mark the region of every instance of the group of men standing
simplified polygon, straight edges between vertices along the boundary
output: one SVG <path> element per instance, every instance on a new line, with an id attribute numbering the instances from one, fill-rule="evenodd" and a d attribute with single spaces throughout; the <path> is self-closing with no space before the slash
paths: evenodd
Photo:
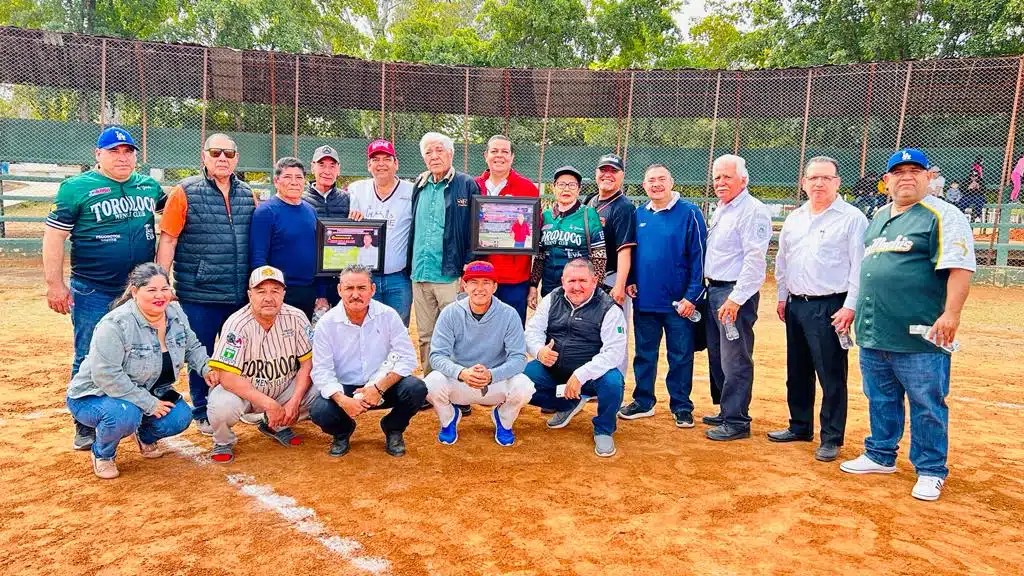
<path id="1" fill-rule="evenodd" d="M 560 285 L 537 302 L 529 255 L 496 255 L 474 261 L 470 233 L 472 195 L 538 196 L 537 186 L 513 170 L 513 143 L 503 135 L 489 139 L 484 155 L 489 169 L 476 179 L 453 168 L 454 144 L 446 135 L 428 132 L 419 143 L 426 170 L 413 183 L 398 178 L 398 157 L 391 142 L 376 139 L 366 148 L 369 177 L 338 190 L 340 159 L 333 147 L 321 146 L 312 155 L 312 183 L 301 160 L 282 157 L 274 167 L 275 196 L 263 202 L 235 175 L 240 153 L 231 137 L 214 133 L 203 145 L 201 174 L 184 179 L 165 196 L 156 182 L 135 172 L 135 144 L 127 131 L 110 127 L 98 138 L 95 169 L 62 184 L 43 241 L 49 307 L 72 316 L 75 329 L 75 370 L 88 349 L 91 331 L 121 290 L 130 268 L 151 259 L 174 272 L 175 290 L 192 328 L 226 377 L 214 391 L 195 374 L 190 381 L 193 416 L 201 432 L 215 436 L 214 460 L 233 459 L 231 425 L 247 413 L 260 413 L 260 430 L 287 446 L 298 442 L 287 426 L 307 415 L 332 437 L 331 456 L 346 454 L 356 417 L 368 409 L 391 408 L 381 423 L 390 455 L 404 454 L 403 430 L 426 399 L 438 414 L 441 444 L 456 443 L 459 422 L 473 404 L 491 407 L 497 444 L 514 444 L 513 421 L 531 403 L 552 414 L 548 427 L 564 428 L 592 397 L 599 401 L 594 430 L 597 455 L 614 455 L 616 421 L 653 416 L 659 345 L 665 337 L 669 369 L 665 379 L 676 426 L 693 427 L 693 359 L 698 339 L 707 342 L 712 396 L 721 412 L 703 418 L 710 440 L 727 441 L 750 437 L 754 332 L 772 228 L 770 210 L 750 193 L 745 160 L 732 154 L 716 158 L 711 172 L 718 202 L 708 227 L 698 206 L 680 198 L 668 169 L 658 163 L 647 168 L 642 184 L 649 201 L 635 208 L 623 192 L 625 165 L 615 154 L 602 157 L 594 174 L 598 192 L 588 203 L 599 216 L 607 259 L 603 279 L 585 256 L 565 263 Z M 848 338 L 855 320 L 872 428 L 864 456 L 842 465 L 847 473 L 891 472 L 902 428 L 903 395 L 911 399 L 912 458 L 921 478 L 915 497 L 937 499 L 945 474 L 949 354 L 974 266 L 973 238 L 962 214 L 927 195 L 928 161 L 920 151 L 904 150 L 890 158 L 885 181 L 894 201 L 871 222 L 839 196 L 838 164 L 828 157 L 810 159 L 801 183 L 809 201 L 788 215 L 780 235 L 776 267 L 779 319 L 786 323 L 789 427 L 767 435 L 772 442 L 811 441 L 816 376 L 823 388 L 819 461 L 834 461 L 845 441 Z M 354 266 L 327 280 L 316 276 L 316 223 L 318 216 L 388 221 L 383 271 Z M 636 339 L 633 400 L 622 407 L 630 323 Z M 417 363 L 407 329 L 414 309 L 424 380 L 411 375 Z M 71 235 L 72 271 L 70 290 L 62 279 L 63 241 Z M 90 446 L 90 430 L 77 424 L 75 449 Z M 908 325 L 933 325 L 927 339 L 909 334 Z M 158 246 L 153 213 L 163 209 Z"/>

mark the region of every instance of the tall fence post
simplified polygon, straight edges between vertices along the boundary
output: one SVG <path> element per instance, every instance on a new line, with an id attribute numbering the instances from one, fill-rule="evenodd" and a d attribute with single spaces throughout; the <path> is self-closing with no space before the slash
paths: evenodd
<path id="1" fill-rule="evenodd" d="M 714 106 L 711 129 L 711 138 L 709 147 L 709 151 L 704 198 L 705 204 L 709 201 L 711 185 L 712 169 L 714 159 L 716 143 L 718 114 L 719 110 L 720 93 L 722 73 L 720 70 L 717 75 Z"/>
<path id="2" fill-rule="evenodd" d="M 800 157 L 797 182 L 797 203 L 799 203 L 802 197 L 802 190 L 801 186 L 806 158 L 806 146 L 809 118 L 809 111 L 811 96 L 813 69 L 809 69 L 807 77 L 805 97 Z"/>
<path id="3" fill-rule="evenodd" d="M 900 150 L 902 143 L 902 135 L 905 121 L 905 117 L 908 99 L 911 78 L 913 67 L 913 62 L 908 62 L 907 70 L 903 94 L 896 139 L 896 145 L 895 150 Z"/>
<path id="4" fill-rule="evenodd" d="M 543 187 L 543 176 L 544 154 L 545 149 L 548 120 L 551 89 L 552 70 L 548 69 L 544 110 L 544 115 L 542 123 L 542 135 L 540 143 L 538 177 L 538 182 Z"/>
<path id="5" fill-rule="evenodd" d="M 101 132 L 106 126 L 106 79 L 107 57 L 107 39 L 103 38 L 101 45 L 101 57 L 100 100 L 99 104 L 100 108 L 100 126 Z"/>
<path id="6" fill-rule="evenodd" d="M 1024 79 L 1024 57 L 1018 57 L 1018 73 L 1009 127 L 999 190 L 998 202 L 994 218 L 995 227 L 990 242 L 990 252 L 998 235 L 998 243 L 1004 246 L 996 248 L 996 265 L 1005 267 L 1008 263 L 1008 250 L 1005 246 L 1010 240 L 1009 219 L 1010 210 L 1003 210 L 1005 182 L 1014 168 L 1014 150 L 1016 126 L 1023 79 Z"/>
<path id="7" fill-rule="evenodd" d="M 464 172 L 468 172 L 468 165 L 469 157 L 468 150 L 469 128 L 469 67 L 465 67 L 464 94 L 464 120 L 463 125 L 464 147 Z"/>
<path id="8" fill-rule="evenodd" d="M 202 92 L 202 107 L 201 130 L 201 138 L 200 142 L 201 148 L 205 142 L 206 138 L 207 108 L 208 110 L 208 59 L 209 49 L 204 47 L 203 56 L 203 69 Z M 202 153 L 201 151 L 200 162 L 202 162 Z"/>
<path id="9" fill-rule="evenodd" d="M 298 125 L 299 85 L 299 72 L 300 60 L 298 55 L 295 55 L 294 98 L 293 136 L 293 157 L 299 157 L 298 138 Z"/>
<path id="10" fill-rule="evenodd" d="M 871 101 L 876 68 L 876 63 L 871 63 L 869 67 L 869 75 L 864 116 L 864 126 L 863 130 L 861 151 L 859 175 L 862 179 L 865 174 L 868 145 L 870 120 Z"/>
<path id="11" fill-rule="evenodd" d="M 144 53 L 141 48 L 141 42 L 135 41 L 135 49 L 138 69 L 140 92 L 140 102 L 142 129 L 142 140 L 141 144 L 142 164 L 148 164 L 148 115 L 147 110 L 148 106 L 147 102 L 145 78 Z"/>
<path id="12" fill-rule="evenodd" d="M 382 61 L 381 63 L 380 84 L 380 124 L 379 137 L 383 138 L 385 134 L 385 89 L 386 85 L 385 81 L 386 75 L 386 63 Z"/>
<path id="13" fill-rule="evenodd" d="M 740 127 L 741 105 L 741 89 L 743 77 L 742 73 L 736 71 L 736 78 L 737 82 L 736 95 L 735 121 L 734 132 L 734 139 L 733 154 L 738 154 L 740 145 Z"/>
<path id="14" fill-rule="evenodd" d="M 632 108 L 634 93 L 635 71 L 631 71 L 630 77 L 629 92 L 627 107 L 626 125 L 624 142 L 623 146 L 622 155 L 623 165 L 625 166 L 628 155 L 628 150 L 632 116 Z"/>
<path id="15" fill-rule="evenodd" d="M 268 60 L 270 83 L 270 88 L 271 134 L 271 161 L 272 165 L 277 160 L 276 121 L 276 66 L 273 52 L 268 52 Z"/>

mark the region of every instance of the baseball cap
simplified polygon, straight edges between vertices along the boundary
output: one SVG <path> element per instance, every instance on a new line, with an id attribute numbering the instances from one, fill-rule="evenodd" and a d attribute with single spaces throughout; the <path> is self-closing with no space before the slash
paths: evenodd
<path id="1" fill-rule="evenodd" d="M 929 169 L 929 163 L 927 157 L 924 152 L 918 149 L 910 148 L 906 148 L 893 153 L 888 160 L 886 168 L 886 173 L 890 172 L 896 167 L 903 164 L 915 164 L 925 169 Z"/>
<path id="2" fill-rule="evenodd" d="M 120 145 L 127 145 L 137 150 L 138 148 L 130 133 L 120 127 L 112 126 L 102 131 L 97 140 L 96 148 L 101 149 L 108 150 Z"/>
<path id="3" fill-rule="evenodd" d="M 372 158 L 375 154 L 384 153 L 393 157 L 397 157 L 395 149 L 392 143 L 385 139 L 376 139 L 369 143 L 367 150 L 367 157 Z"/>
<path id="4" fill-rule="evenodd" d="M 597 168 L 608 166 L 612 167 L 619 171 L 624 171 L 624 165 L 622 159 L 618 155 L 612 154 L 607 154 L 599 158 Z"/>
<path id="5" fill-rule="evenodd" d="M 327 145 L 324 145 L 317 148 L 313 153 L 312 162 L 315 163 L 326 157 L 332 158 L 336 162 L 340 163 L 339 157 L 335 149 Z"/>
<path id="6" fill-rule="evenodd" d="M 576 179 L 578 184 L 582 184 L 582 174 L 574 167 L 570 165 L 566 165 L 559 168 L 555 171 L 553 176 L 553 180 L 557 180 L 561 175 L 567 174 L 571 175 Z"/>
<path id="7" fill-rule="evenodd" d="M 482 278 L 496 280 L 496 276 L 495 269 L 492 263 L 480 260 L 469 262 L 464 268 L 464 273 L 462 279 L 466 281 L 476 278 Z"/>
<path id="8" fill-rule="evenodd" d="M 264 265 L 253 270 L 250 275 L 248 284 L 249 288 L 254 288 L 263 282 L 269 280 L 277 281 L 286 287 L 283 272 L 275 267 Z"/>

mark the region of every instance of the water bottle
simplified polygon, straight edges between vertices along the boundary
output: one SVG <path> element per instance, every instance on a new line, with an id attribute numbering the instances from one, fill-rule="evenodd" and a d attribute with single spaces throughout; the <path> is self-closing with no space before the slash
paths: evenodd
<path id="1" fill-rule="evenodd" d="M 740 335 L 735 325 L 734 321 L 731 318 L 728 317 L 723 321 L 723 325 L 725 329 L 726 339 L 730 341 L 734 341 L 738 339 Z"/>
<path id="2" fill-rule="evenodd" d="M 696 323 L 700 321 L 702 317 L 699 311 L 695 308 L 689 316 L 683 316 L 692 322 Z M 683 301 L 673 301 L 672 305 L 678 312 L 683 305 Z"/>
<path id="3" fill-rule="evenodd" d="M 837 329 L 836 331 L 839 342 L 842 349 L 847 350 L 854 346 L 854 342 L 849 333 L 849 330 L 843 330 L 841 331 Z"/>
<path id="4" fill-rule="evenodd" d="M 944 345 L 940 346 L 927 337 L 928 334 L 932 327 L 929 325 L 909 325 L 909 334 L 919 335 L 926 340 L 936 346 L 950 353 L 956 352 L 959 348 L 959 342 L 955 340 L 951 343 L 947 343 Z"/>
<path id="5" fill-rule="evenodd" d="M 311 327 L 315 327 L 317 323 L 326 313 L 330 309 L 319 309 L 314 312 L 311 319 Z"/>

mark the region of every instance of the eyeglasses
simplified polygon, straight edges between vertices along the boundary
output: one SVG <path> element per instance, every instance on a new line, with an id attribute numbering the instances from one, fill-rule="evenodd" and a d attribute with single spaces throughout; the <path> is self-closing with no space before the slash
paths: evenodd
<path id="1" fill-rule="evenodd" d="M 206 151 L 212 158 L 219 158 L 223 154 L 227 159 L 232 159 L 237 155 L 237 151 L 233 149 L 208 148 Z"/>
<path id="2" fill-rule="evenodd" d="M 561 190 L 575 190 L 579 189 L 579 185 L 574 182 L 565 183 L 567 182 L 560 182 L 554 184 L 554 188 Z"/>

